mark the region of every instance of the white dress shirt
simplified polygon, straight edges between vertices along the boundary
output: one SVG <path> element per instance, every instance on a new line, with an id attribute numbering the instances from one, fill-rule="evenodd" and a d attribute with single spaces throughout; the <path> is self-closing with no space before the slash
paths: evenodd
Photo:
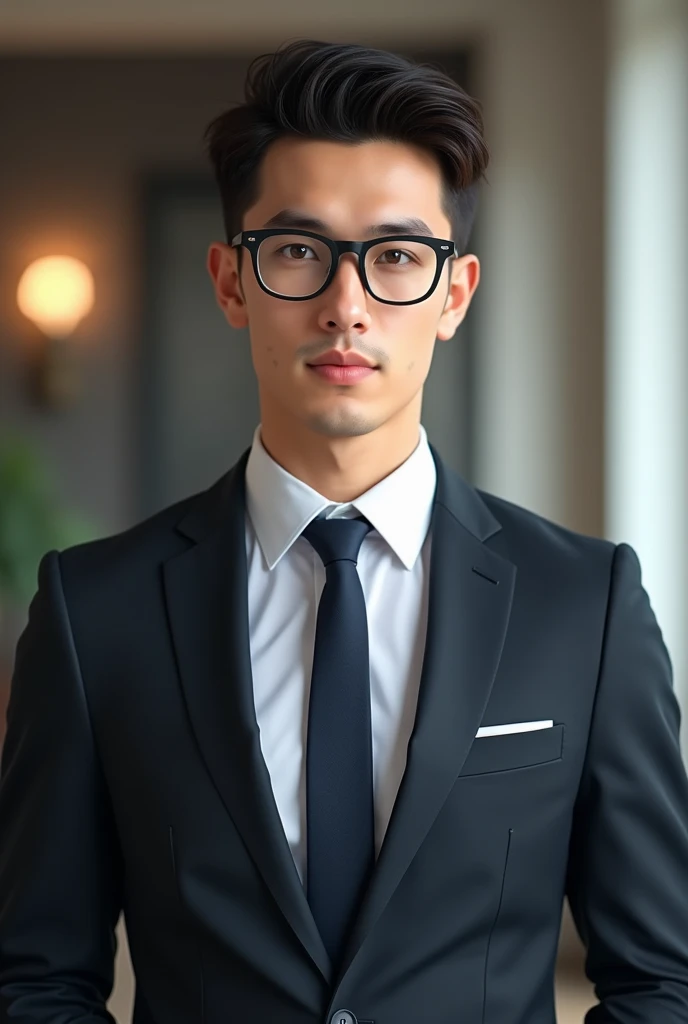
<path id="1" fill-rule="evenodd" d="M 401 466 L 350 504 L 333 503 L 276 463 L 262 445 L 259 425 L 256 429 L 246 469 L 246 536 L 250 645 L 254 700 L 263 756 L 269 772 L 277 808 L 302 882 L 306 879 L 306 784 L 305 761 L 310 685 L 318 604 L 325 581 L 325 569 L 319 556 L 301 533 L 324 510 L 328 517 L 364 515 L 373 526 L 363 542 L 357 562 L 366 603 L 369 639 L 376 857 L 380 850 L 406 764 L 407 746 L 414 723 L 426 637 L 431 515 L 436 483 L 436 468 L 422 424 L 418 446 Z"/>

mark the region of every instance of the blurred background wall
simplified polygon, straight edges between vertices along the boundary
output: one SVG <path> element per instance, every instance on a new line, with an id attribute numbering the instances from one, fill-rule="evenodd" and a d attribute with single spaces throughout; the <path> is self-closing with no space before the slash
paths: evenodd
<path id="1" fill-rule="evenodd" d="M 422 418 L 439 447 L 473 482 L 580 531 L 631 542 L 638 550 L 651 596 L 671 651 L 679 697 L 688 704 L 688 535 L 684 525 L 688 506 L 688 6 L 681 0 L 436 0 L 329 4 L 308 0 L 258 0 L 239 6 L 216 0 L 123 0 L 107 7 L 80 0 L 0 0 L 0 431 L 28 439 L 54 479 L 54 500 L 83 514 L 98 534 L 126 528 L 176 489 L 195 488 L 210 469 L 193 451 L 171 460 L 182 426 L 198 409 L 184 394 L 201 395 L 220 364 L 242 416 L 221 422 L 221 394 L 203 426 L 214 459 L 229 466 L 243 446 L 252 413 L 246 340 L 228 335 L 199 262 L 216 217 L 201 145 L 202 130 L 211 117 L 237 98 L 249 58 L 297 36 L 369 43 L 443 61 L 483 102 L 492 160 L 475 237 L 484 280 L 444 371 L 436 375 Z M 60 252 L 83 259 L 95 275 L 96 304 L 72 337 L 80 387 L 76 401 L 62 412 L 43 408 L 28 394 L 27 360 L 41 341 L 16 305 L 16 287 L 23 269 L 36 257 Z M 592 996 L 581 980 L 580 947 L 565 920 L 559 977 L 561 1019 L 580 1019 Z M 129 1019 L 132 980 L 123 935 L 113 1007 L 120 1020 Z M 191 281 L 203 304 L 184 322 L 180 288 Z M 26 611 L 22 605 L 5 628 L 5 659 Z"/>

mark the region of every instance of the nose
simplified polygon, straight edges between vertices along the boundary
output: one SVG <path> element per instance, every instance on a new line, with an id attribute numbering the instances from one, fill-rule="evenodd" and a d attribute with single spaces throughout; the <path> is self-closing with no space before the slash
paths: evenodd
<path id="1" fill-rule="evenodd" d="M 331 332 L 344 332 L 352 330 L 365 331 L 370 327 L 372 320 L 367 308 L 369 298 L 359 274 L 358 257 L 352 253 L 345 253 L 340 258 L 339 266 L 331 283 L 319 299 L 321 304 L 318 315 L 318 324 L 323 330 Z"/>

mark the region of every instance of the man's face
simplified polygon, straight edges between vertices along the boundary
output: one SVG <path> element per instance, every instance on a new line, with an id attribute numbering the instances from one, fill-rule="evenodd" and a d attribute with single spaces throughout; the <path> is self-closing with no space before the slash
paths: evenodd
<path id="1" fill-rule="evenodd" d="M 357 271 L 358 256 L 344 253 L 332 284 L 320 295 L 300 302 L 269 296 L 256 281 L 249 252 L 243 251 L 240 279 L 237 273 L 237 250 L 217 242 L 210 248 L 208 264 L 220 305 L 233 328 L 249 327 L 253 362 L 258 381 L 262 421 L 279 425 L 279 430 L 304 429 L 332 438 L 366 434 L 396 419 L 412 416 L 419 420 L 423 386 L 430 367 L 435 341 L 451 339 L 465 314 L 479 278 L 479 263 L 473 255 L 447 261 L 435 292 L 416 305 L 394 306 L 378 301 L 366 291 Z M 284 209 L 324 223 L 319 232 L 333 239 L 368 240 L 370 226 L 414 218 L 424 221 L 429 230 L 423 233 L 446 239 L 452 238 L 450 222 L 442 208 L 442 175 L 434 156 L 415 147 L 391 142 L 340 143 L 284 138 L 274 143 L 267 151 L 260 170 L 260 198 L 243 216 L 243 230 L 259 230 Z M 354 383 L 333 382 L 308 365 L 334 348 L 342 353 L 356 352 L 375 364 L 374 372 Z"/>

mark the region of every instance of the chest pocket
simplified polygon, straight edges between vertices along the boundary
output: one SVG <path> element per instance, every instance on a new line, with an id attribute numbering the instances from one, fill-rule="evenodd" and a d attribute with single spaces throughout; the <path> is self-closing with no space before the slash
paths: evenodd
<path id="1" fill-rule="evenodd" d="M 556 761 L 562 759 L 564 735 L 564 724 L 533 731 L 483 737 L 475 739 L 461 771 L 459 777 L 506 771 L 536 766 Z"/>

